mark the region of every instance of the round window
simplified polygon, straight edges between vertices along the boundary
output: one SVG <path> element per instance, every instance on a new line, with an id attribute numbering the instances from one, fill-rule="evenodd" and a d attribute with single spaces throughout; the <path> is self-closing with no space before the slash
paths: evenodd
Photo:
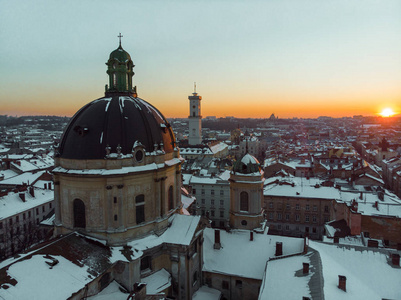
<path id="1" fill-rule="evenodd" d="M 247 221 L 246 220 L 242 220 L 241 223 L 244 227 L 245 226 L 247 225 Z"/>
<path id="2" fill-rule="evenodd" d="M 135 157 L 138 162 L 141 162 L 143 159 L 143 152 L 139 150 L 135 153 Z"/>

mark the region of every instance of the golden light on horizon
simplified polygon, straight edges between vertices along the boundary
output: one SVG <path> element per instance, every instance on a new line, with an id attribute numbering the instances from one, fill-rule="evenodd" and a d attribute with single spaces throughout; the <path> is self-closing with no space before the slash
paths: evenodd
<path id="1" fill-rule="evenodd" d="M 396 114 L 395 113 L 392 109 L 393 108 L 387 108 L 389 107 L 385 108 L 381 111 L 380 115 L 383 117 L 390 117 Z"/>

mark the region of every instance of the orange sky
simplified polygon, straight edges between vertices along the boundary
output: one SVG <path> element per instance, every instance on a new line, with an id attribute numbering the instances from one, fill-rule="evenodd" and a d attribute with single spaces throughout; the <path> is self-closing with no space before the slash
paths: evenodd
<path id="1" fill-rule="evenodd" d="M 193 81 L 197 82 L 198 92 L 202 97 L 202 116 L 223 116 L 265 118 L 272 114 L 284 118 L 300 117 L 374 115 L 386 107 L 401 113 L 401 1 L 393 0 L 382 1 L 366 0 L 362 6 L 358 0 L 314 1 L 302 0 L 260 1 L 250 4 L 244 1 L 217 1 L 205 6 L 195 2 L 146 1 L 116 6 L 114 2 L 101 2 L 95 6 L 85 0 L 73 6 L 68 3 L 46 0 L 35 2 L 17 0 L 4 3 L 0 15 L 3 25 L 0 34 L 0 114 L 17 115 L 52 115 L 71 116 L 85 104 L 104 95 L 104 85 L 108 82 L 105 63 L 109 55 L 118 45 L 117 34 L 123 32 L 122 46 L 130 53 L 135 65 L 134 83 L 138 88 L 139 96 L 154 105 L 167 117 L 188 117 L 188 96 L 193 92 Z M 110 11 L 124 16 L 127 11 L 136 11 L 134 18 L 117 18 L 112 22 L 104 22 L 110 18 Z"/>

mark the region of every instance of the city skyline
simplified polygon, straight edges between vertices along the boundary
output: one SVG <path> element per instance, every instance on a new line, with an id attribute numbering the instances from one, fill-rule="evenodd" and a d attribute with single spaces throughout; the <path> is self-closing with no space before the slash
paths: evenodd
<path id="1" fill-rule="evenodd" d="M 389 107 L 396 113 L 401 112 L 401 39 L 400 1 L 368 1 L 361 5 L 359 1 L 255 1 L 250 5 L 241 1 L 224 1 L 210 2 L 156 1 L 133 3 L 121 0 L 119 8 L 112 1 L 100 1 L 94 6 L 91 1 L 56 3 L 46 0 L 33 3 L 19 1 L 6 1 L 0 14 L 2 21 L 0 55 L 0 72 L 2 79 L 0 86 L 0 114 L 17 115 L 52 115 L 71 116 L 86 103 L 103 96 L 107 77 L 105 64 L 111 51 L 118 47 L 118 33 L 123 33 L 122 46 L 130 54 L 135 66 L 134 84 L 138 89 L 138 95 L 158 108 L 167 117 L 188 117 L 188 97 L 193 91 L 193 83 L 197 82 L 197 92 L 203 97 L 202 106 L 203 115 L 263 118 L 273 113 L 280 117 L 316 117 L 324 115 L 335 117 L 359 115 L 375 115 Z"/>

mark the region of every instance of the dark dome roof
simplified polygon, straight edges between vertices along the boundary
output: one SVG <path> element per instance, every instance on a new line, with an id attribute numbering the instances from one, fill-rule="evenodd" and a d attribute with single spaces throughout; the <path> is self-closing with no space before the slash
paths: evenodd
<path id="1" fill-rule="evenodd" d="M 117 49 L 112 52 L 111 53 L 109 59 L 110 60 L 115 59 L 119 61 L 120 62 L 125 62 L 131 60 L 130 54 L 123 49 L 120 44 L 120 46 Z"/>
<path id="2" fill-rule="evenodd" d="M 59 150 L 59 155 L 61 158 L 74 159 L 103 159 L 106 155 L 106 147 L 110 145 L 111 153 L 116 153 L 118 145 L 120 145 L 122 154 L 131 154 L 134 143 L 138 140 L 144 147 L 146 152 L 150 152 L 155 150 L 155 144 L 164 143 L 162 148 L 166 153 L 173 152 L 175 145 L 175 138 L 170 125 L 159 111 L 154 107 L 142 99 L 129 96 L 114 95 L 111 97 L 106 97 L 95 100 L 86 105 L 82 108 L 73 116 L 65 130 L 62 137 Z"/>
<path id="3" fill-rule="evenodd" d="M 260 173 L 260 164 L 258 160 L 253 156 L 248 153 L 247 153 L 240 159 L 235 162 L 233 166 L 233 171 L 239 173 L 245 174 L 249 174 L 256 173 L 256 172 Z"/>

